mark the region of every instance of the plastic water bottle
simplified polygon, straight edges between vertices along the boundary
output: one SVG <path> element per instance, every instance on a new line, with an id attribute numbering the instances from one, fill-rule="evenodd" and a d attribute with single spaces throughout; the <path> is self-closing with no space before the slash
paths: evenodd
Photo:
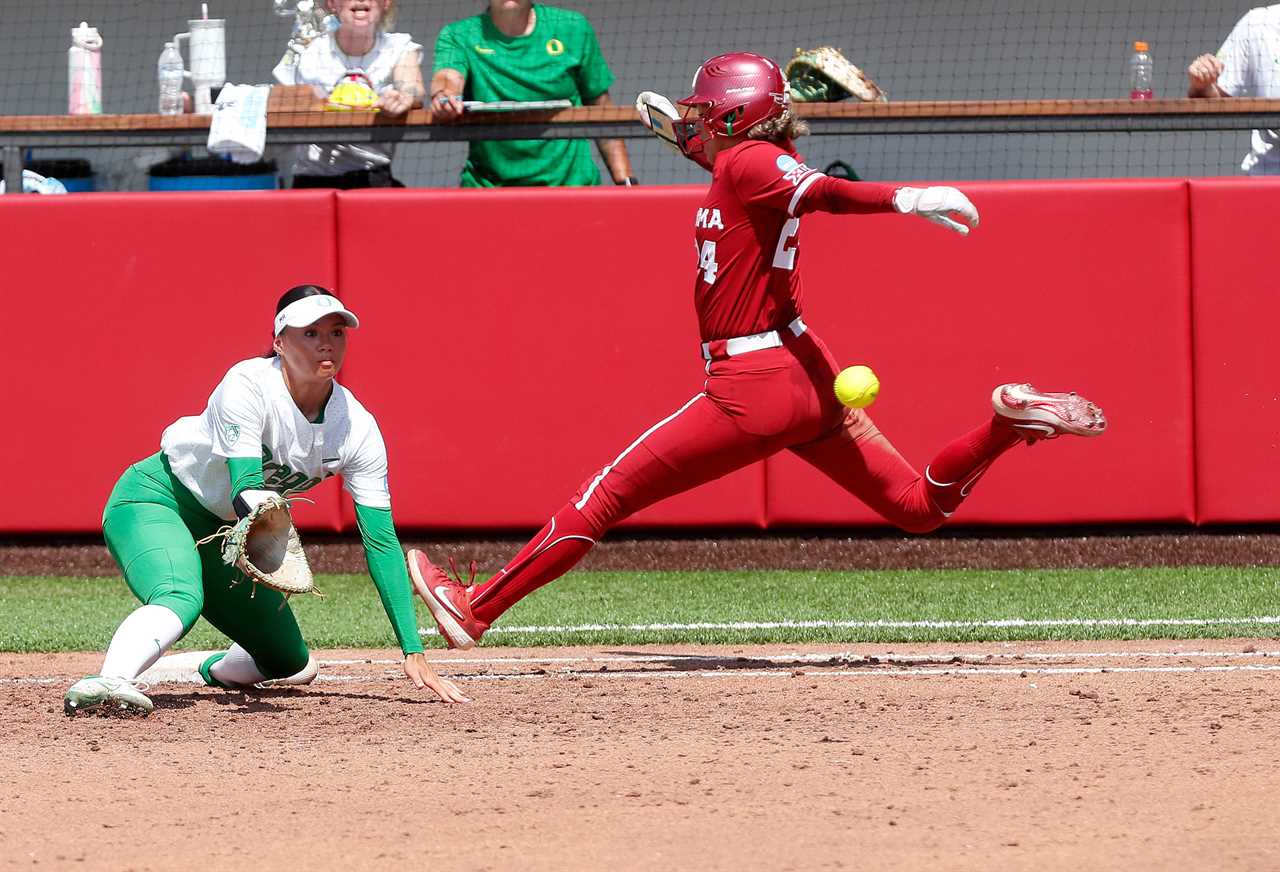
<path id="1" fill-rule="evenodd" d="M 1133 53 L 1128 62 L 1131 100 L 1148 100 L 1153 98 L 1153 63 L 1149 50 L 1148 42 L 1136 40 L 1133 44 Z"/>
<path id="2" fill-rule="evenodd" d="M 175 42 L 167 42 L 158 62 L 159 104 L 158 108 L 161 115 L 180 115 L 183 111 L 183 102 L 182 87 L 185 74 L 183 61 Z"/>
<path id="3" fill-rule="evenodd" d="M 89 26 L 86 22 L 81 22 L 80 26 L 71 30 L 72 44 L 68 52 L 68 113 L 73 114 L 98 114 L 102 112 L 101 52 L 103 41 L 97 29 Z"/>

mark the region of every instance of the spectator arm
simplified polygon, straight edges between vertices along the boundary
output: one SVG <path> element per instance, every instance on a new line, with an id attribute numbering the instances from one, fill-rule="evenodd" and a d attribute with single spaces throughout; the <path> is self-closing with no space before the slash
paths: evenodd
<path id="1" fill-rule="evenodd" d="M 609 170 L 612 180 L 616 184 L 622 184 L 628 179 L 633 178 L 633 170 L 624 140 L 620 139 L 602 139 L 596 141 L 602 158 Z M 615 106 L 607 91 L 588 101 L 586 105 L 599 106 Z"/>
<path id="2" fill-rule="evenodd" d="M 413 100 L 410 108 L 421 108 L 425 102 L 426 91 L 422 76 L 421 63 L 421 53 L 415 50 L 407 52 L 400 58 L 393 71 L 392 81 L 395 89 Z"/>
<path id="3" fill-rule="evenodd" d="M 433 97 L 441 93 L 451 96 L 461 97 L 465 86 L 465 78 L 461 72 L 450 68 L 442 68 L 434 73 L 430 81 L 429 94 Z"/>

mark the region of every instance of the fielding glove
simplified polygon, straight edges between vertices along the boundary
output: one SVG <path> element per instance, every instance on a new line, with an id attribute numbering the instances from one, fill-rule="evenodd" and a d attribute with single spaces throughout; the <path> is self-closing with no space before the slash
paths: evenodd
<path id="1" fill-rule="evenodd" d="M 882 89 L 860 69 L 848 61 L 838 49 L 828 46 L 807 50 L 797 48 L 794 56 L 787 64 L 785 72 L 792 97 L 796 102 L 833 102 L 843 100 L 851 96 L 865 102 L 887 102 L 887 97 Z"/>
<path id="2" fill-rule="evenodd" d="M 279 495 L 271 494 L 251 507 L 249 512 L 223 534 L 222 557 L 224 563 L 238 569 L 252 581 L 287 594 L 315 593 L 314 579 L 291 517 L 287 501 Z"/>

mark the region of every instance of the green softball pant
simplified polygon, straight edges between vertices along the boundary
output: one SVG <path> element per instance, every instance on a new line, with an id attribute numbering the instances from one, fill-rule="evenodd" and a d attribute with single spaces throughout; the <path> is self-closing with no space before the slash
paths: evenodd
<path id="1" fill-rule="evenodd" d="M 197 546 L 197 541 L 215 532 L 226 523 L 203 508 L 172 473 L 162 452 L 130 466 L 115 485 L 103 514 L 103 529 L 109 551 L 120 568 L 131 591 L 142 603 L 166 606 L 180 617 L 186 634 L 200 616 L 248 652 L 265 675 L 274 678 L 288 677 L 302 670 L 308 663 L 308 651 L 294 616 L 282 593 L 244 581 L 237 570 L 222 563 L 219 541 Z"/>

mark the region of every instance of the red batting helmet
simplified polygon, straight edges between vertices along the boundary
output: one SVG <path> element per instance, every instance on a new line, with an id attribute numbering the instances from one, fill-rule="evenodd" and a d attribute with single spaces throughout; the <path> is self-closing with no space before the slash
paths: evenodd
<path id="1" fill-rule="evenodd" d="M 701 122 L 712 135 L 730 136 L 745 132 L 758 123 L 781 116 L 789 106 L 790 98 L 782 71 L 776 62 L 763 56 L 747 52 L 734 52 L 713 57 L 702 64 L 695 74 L 691 95 L 679 101 L 680 105 L 701 108 Z"/>

